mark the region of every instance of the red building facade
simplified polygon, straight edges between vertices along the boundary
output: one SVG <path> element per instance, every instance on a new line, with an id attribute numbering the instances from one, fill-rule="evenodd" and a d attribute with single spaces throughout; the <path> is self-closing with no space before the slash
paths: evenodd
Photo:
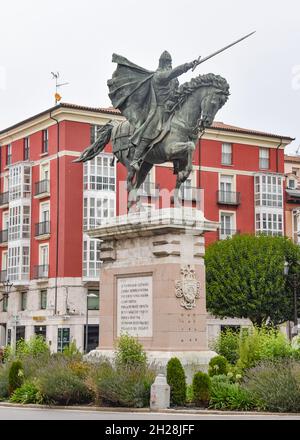
<path id="1" fill-rule="evenodd" d="M 99 321 L 98 316 L 99 299 L 98 284 L 100 257 L 99 242 L 89 238 L 86 231 L 125 211 L 127 202 L 123 199 L 126 170 L 119 164 L 112 164 L 111 145 L 107 146 L 104 153 L 85 165 L 72 163 L 83 150 L 94 141 L 98 127 L 112 119 L 121 120 L 120 114 L 112 109 L 99 109 L 61 104 L 0 132 L 1 156 L 0 203 L 0 249 L 1 281 L 10 280 L 13 284 L 8 301 L 4 301 L 0 316 L 0 345 L 37 334 L 45 336 L 54 351 L 61 350 L 73 339 L 82 350 L 97 347 Z M 180 195 L 186 203 L 193 203 L 196 190 L 202 188 L 202 204 L 206 218 L 221 223 L 218 233 L 207 233 L 206 244 L 238 233 L 252 233 L 261 232 L 284 235 L 284 148 L 292 138 L 247 130 L 216 122 L 198 142 L 194 155 L 193 170 Z M 162 207 L 161 191 L 174 189 L 175 177 L 170 163 L 154 167 L 143 187 L 144 201 Z M 209 322 L 209 336 L 213 337 L 219 330 L 221 324 L 233 325 L 232 319 L 222 323 L 213 319 Z"/>

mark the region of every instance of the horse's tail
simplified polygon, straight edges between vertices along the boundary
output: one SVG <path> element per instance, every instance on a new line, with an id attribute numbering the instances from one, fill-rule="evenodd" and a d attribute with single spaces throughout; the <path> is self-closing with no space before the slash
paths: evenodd
<path id="1" fill-rule="evenodd" d="M 73 162 L 77 163 L 80 162 L 85 162 L 91 160 L 103 151 L 105 147 L 108 143 L 110 140 L 112 131 L 114 127 L 112 123 L 110 122 L 109 122 L 101 128 L 98 132 L 98 137 L 94 143 L 83 151 L 79 158 L 75 159 Z"/>

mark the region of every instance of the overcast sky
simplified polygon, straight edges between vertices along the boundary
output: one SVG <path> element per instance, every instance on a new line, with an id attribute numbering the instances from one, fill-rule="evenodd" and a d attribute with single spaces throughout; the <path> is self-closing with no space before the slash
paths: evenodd
<path id="1" fill-rule="evenodd" d="M 7 1 L 0 0 L 0 130 L 50 107 L 54 104 L 54 82 L 51 78 L 50 71 L 60 71 L 61 80 L 71 83 L 60 90 L 64 102 L 101 107 L 110 106 L 106 83 L 116 66 L 111 63 L 111 55 L 115 52 L 148 69 L 156 69 L 161 52 L 166 49 L 173 55 L 173 66 L 207 55 L 252 31 L 258 31 L 254 36 L 197 68 L 197 74 L 211 72 L 224 76 L 232 87 L 229 101 L 217 115 L 217 120 L 234 125 L 281 134 L 297 138 L 288 151 L 295 151 L 300 144 L 300 0 L 216 0 L 212 1 L 192 0 L 14 0 Z M 193 76 L 189 73 L 179 78 L 181 83 Z"/>

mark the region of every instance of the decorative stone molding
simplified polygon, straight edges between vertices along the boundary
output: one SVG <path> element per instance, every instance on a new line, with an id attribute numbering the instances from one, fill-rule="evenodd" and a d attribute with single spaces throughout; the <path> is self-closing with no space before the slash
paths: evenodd
<path id="1" fill-rule="evenodd" d="M 183 298 L 180 305 L 187 310 L 192 310 L 196 305 L 196 299 L 200 299 L 200 283 L 196 279 L 195 270 L 190 267 L 192 266 L 188 265 L 181 268 L 182 279 L 180 281 L 176 281 L 175 285 L 176 293 L 176 298 Z"/>

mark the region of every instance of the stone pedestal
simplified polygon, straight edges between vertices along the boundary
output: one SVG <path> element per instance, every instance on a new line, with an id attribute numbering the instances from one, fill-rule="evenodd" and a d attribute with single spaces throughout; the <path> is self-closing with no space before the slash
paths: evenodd
<path id="1" fill-rule="evenodd" d="M 184 364 L 204 369 L 214 353 L 208 351 L 207 340 L 205 288 L 204 245 L 203 231 L 215 231 L 219 224 L 205 220 L 202 212 L 193 208 L 176 208 L 164 210 L 154 210 L 144 214 L 131 214 L 115 218 L 114 222 L 89 232 L 90 236 L 101 240 L 100 307 L 100 338 L 99 349 L 90 355 L 112 355 L 116 339 L 123 333 L 138 337 L 148 354 L 149 359 L 157 362 L 164 366 L 173 355 L 179 357 Z"/>

